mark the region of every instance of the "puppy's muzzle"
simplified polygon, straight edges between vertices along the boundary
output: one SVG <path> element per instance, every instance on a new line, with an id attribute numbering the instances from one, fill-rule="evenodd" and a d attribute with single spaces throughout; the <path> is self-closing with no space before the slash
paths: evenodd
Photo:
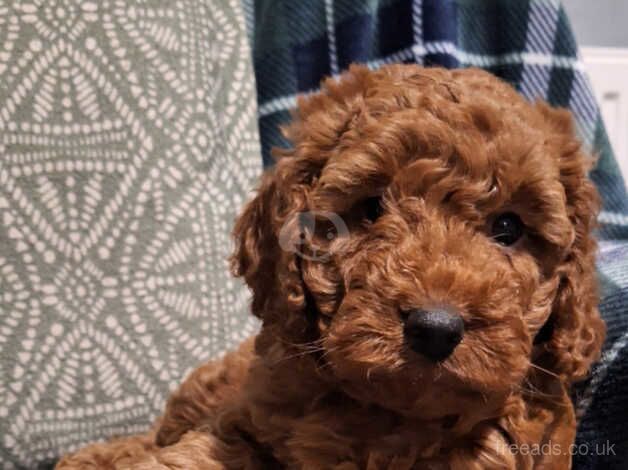
<path id="1" fill-rule="evenodd" d="M 461 341 L 464 333 L 464 322 L 459 314 L 443 309 L 426 310 L 422 309 L 413 309 L 405 312 L 404 335 L 407 343 L 414 351 L 435 362 L 441 361 L 447 358 Z"/>

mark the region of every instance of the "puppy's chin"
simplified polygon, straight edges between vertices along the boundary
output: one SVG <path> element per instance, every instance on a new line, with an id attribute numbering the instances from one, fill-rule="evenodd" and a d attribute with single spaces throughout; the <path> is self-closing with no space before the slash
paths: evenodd
<path id="1" fill-rule="evenodd" d="M 471 406 L 474 407 L 486 400 L 486 396 L 478 392 L 446 385 L 424 375 L 421 380 L 413 381 L 406 377 L 373 373 L 367 380 L 341 380 L 342 387 L 346 393 L 362 403 L 369 405 L 376 405 L 399 413 L 408 416 L 426 419 L 440 419 L 445 417 L 462 413 Z"/>
<path id="2" fill-rule="evenodd" d="M 336 358 L 331 354 L 329 365 L 340 385 L 347 394 L 366 405 L 376 405 L 399 413 L 406 416 L 428 420 L 439 419 L 467 414 L 471 409 L 475 414 L 490 413 L 499 403 L 503 403 L 512 390 L 520 388 L 523 377 L 509 377 L 514 381 L 508 384 L 506 380 L 501 381 L 500 386 L 491 387 L 493 380 L 488 383 L 481 383 L 477 377 L 472 382 L 441 365 L 420 365 L 415 363 L 401 369 L 393 369 L 377 368 L 365 369 Z"/>

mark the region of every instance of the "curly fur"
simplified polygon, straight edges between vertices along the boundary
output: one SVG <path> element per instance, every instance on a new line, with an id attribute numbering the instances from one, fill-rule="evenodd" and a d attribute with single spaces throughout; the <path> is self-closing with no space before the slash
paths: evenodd
<path id="1" fill-rule="evenodd" d="M 451 71 L 393 64 L 374 72 L 355 65 L 339 79 L 327 79 L 320 93 L 300 99 L 293 124 L 285 132 L 295 145 L 279 152 L 276 167 L 264 176 L 257 196 L 247 205 L 235 228 L 236 251 L 232 259 L 233 272 L 246 280 L 253 293 L 252 312 L 264 321 L 260 335 L 220 362 L 209 363 L 193 373 L 170 399 L 165 413 L 149 435 L 90 446 L 60 462 L 57 469 L 389 469 L 569 469 L 569 447 L 575 436 L 575 415 L 568 395 L 570 384 L 585 377 L 600 351 L 605 329 L 598 313 L 594 261 L 596 246 L 592 233 L 599 199 L 586 175 L 590 162 L 575 139 L 570 114 L 539 102 L 532 105 L 492 75 L 475 69 Z M 465 337 L 449 358 L 438 364 L 429 363 L 405 345 L 400 309 L 445 304 L 457 308 L 465 322 Z M 325 220 L 319 220 L 308 243 L 329 254 L 325 259 L 311 259 L 280 248 L 279 233 L 295 240 L 300 234 L 296 216 L 303 211 L 339 213 L 350 233 L 330 238 Z M 516 246 L 506 248 L 492 241 L 488 229 L 495 215 L 515 211 L 525 223 L 527 234 Z M 513 451 L 514 445 L 558 445 L 551 456 Z M 381 197 L 381 214 L 373 223 L 365 217 L 366 203 Z M 534 340 L 543 328 L 546 339 L 537 344 Z"/>

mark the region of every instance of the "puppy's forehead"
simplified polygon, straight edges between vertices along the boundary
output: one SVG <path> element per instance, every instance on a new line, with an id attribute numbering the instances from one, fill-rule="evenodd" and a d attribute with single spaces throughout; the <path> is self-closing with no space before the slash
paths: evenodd
<path id="1" fill-rule="evenodd" d="M 424 69 L 413 73 L 404 67 L 397 71 L 393 68 L 373 75 L 360 96 L 352 101 L 353 112 L 320 175 L 317 189 L 334 197 L 340 194 L 346 205 L 372 195 L 394 183 L 408 192 L 413 190 L 425 191 L 447 177 L 450 181 L 446 184 L 458 187 L 474 186 L 476 190 L 488 192 L 495 183 L 499 183 L 504 193 L 514 192 L 528 181 L 541 179 L 558 181 L 559 172 L 555 159 L 546 154 L 547 129 L 542 114 L 506 84 L 488 73 L 476 70 L 453 71 Z"/>

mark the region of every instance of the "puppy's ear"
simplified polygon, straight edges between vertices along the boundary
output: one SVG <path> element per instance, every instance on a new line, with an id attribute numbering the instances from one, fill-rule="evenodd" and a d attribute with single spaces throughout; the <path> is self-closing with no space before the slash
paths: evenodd
<path id="1" fill-rule="evenodd" d="M 243 277 L 253 292 L 252 312 L 264 321 L 265 325 L 276 324 L 283 329 L 290 328 L 290 321 L 300 326 L 305 315 L 289 315 L 289 311 L 304 310 L 305 296 L 299 255 L 300 245 L 305 242 L 300 224 L 304 219 L 299 215 L 310 210 L 310 195 L 322 170 L 337 147 L 340 138 L 347 129 L 359 108 L 359 98 L 364 92 L 369 75 L 366 67 L 352 66 L 340 80 L 328 79 L 323 84 L 321 92 L 299 98 L 297 108 L 293 114 L 293 122 L 283 129 L 285 136 L 294 143 L 291 149 L 274 149 L 278 160 L 273 169 L 264 176 L 256 197 L 245 208 L 235 225 L 234 234 L 236 248 L 230 262 L 234 275 Z"/>
<path id="2" fill-rule="evenodd" d="M 269 283 L 273 268 L 271 258 L 276 256 L 274 223 L 273 219 L 272 208 L 277 197 L 274 179 L 274 174 L 268 173 L 263 176 L 257 195 L 246 206 L 236 221 L 233 232 L 235 243 L 235 250 L 230 260 L 233 275 L 243 277 L 253 292 L 262 292 L 264 288 L 263 284 Z M 259 317 L 263 309 L 264 297 L 258 294 L 253 300 L 253 313 Z"/>
<path id="3" fill-rule="evenodd" d="M 599 208 L 599 197 L 595 188 L 586 175 L 594 159 L 583 153 L 575 136 L 571 114 L 565 110 L 554 109 L 543 103 L 536 104 L 543 115 L 549 130 L 548 145 L 550 152 L 559 157 L 560 176 L 564 189 L 570 219 L 575 231 L 575 238 L 556 274 L 559 278 L 559 285 L 552 312 L 553 331 L 551 339 L 544 345 L 553 357 L 552 361 L 554 370 L 571 381 L 580 380 L 587 375 L 592 362 L 598 359 L 605 334 L 605 328 L 598 311 L 598 293 L 595 266 L 595 254 L 597 246 L 592 232 L 596 225 L 596 219 Z"/>
<path id="4" fill-rule="evenodd" d="M 233 233 L 235 241 L 235 251 L 231 258 L 231 268 L 234 275 L 243 277 L 253 293 L 252 312 L 266 322 L 270 322 L 279 312 L 286 313 L 286 309 L 297 309 L 303 306 L 303 292 L 299 269 L 294 251 L 281 242 L 280 237 L 288 237 L 289 222 L 298 213 L 302 200 L 297 193 L 299 188 L 281 187 L 289 184 L 283 181 L 283 176 L 292 162 L 280 161 L 275 169 L 265 174 L 257 193 L 253 200 L 249 202 L 236 222 Z M 284 190 L 291 192 L 286 196 Z"/>

